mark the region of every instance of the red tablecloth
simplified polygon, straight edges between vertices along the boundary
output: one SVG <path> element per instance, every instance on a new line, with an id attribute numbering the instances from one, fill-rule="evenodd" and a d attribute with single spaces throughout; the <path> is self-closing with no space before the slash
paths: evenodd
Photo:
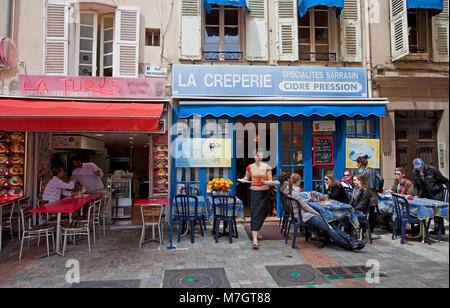
<path id="1" fill-rule="evenodd" d="M 0 197 L 0 206 L 1 206 L 10 202 L 23 198 L 24 197 Z"/>
<path id="2" fill-rule="evenodd" d="M 101 196 L 98 194 L 91 194 L 89 195 L 84 195 L 80 197 L 74 197 L 62 199 L 48 204 L 43 205 L 31 211 L 33 213 L 73 213 L 80 209 L 89 202 L 95 200 Z"/>
<path id="3" fill-rule="evenodd" d="M 169 205 L 170 203 L 170 199 L 140 199 L 135 202 L 134 206 L 153 205 Z"/>

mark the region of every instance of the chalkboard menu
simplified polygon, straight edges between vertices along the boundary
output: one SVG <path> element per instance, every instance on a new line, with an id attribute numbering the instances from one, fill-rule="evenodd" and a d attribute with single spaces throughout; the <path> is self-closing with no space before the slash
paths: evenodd
<path id="1" fill-rule="evenodd" d="M 313 149 L 314 147 L 313 156 L 313 165 L 334 165 L 334 150 L 333 137 L 313 137 Z"/>

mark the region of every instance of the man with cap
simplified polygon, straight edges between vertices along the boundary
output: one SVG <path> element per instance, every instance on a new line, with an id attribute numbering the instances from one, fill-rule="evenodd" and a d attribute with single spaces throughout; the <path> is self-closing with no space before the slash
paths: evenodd
<path id="1" fill-rule="evenodd" d="M 442 175 L 440 171 L 436 168 L 426 163 L 424 163 L 422 159 L 416 158 L 413 162 L 414 167 L 413 176 L 414 192 L 414 196 L 424 198 L 442 201 L 444 201 L 444 184 L 449 188 L 449 180 Z M 441 223 L 443 224 L 443 219 L 439 217 L 435 217 L 435 232 L 431 232 L 432 234 L 436 232 L 438 228 L 438 224 Z"/>

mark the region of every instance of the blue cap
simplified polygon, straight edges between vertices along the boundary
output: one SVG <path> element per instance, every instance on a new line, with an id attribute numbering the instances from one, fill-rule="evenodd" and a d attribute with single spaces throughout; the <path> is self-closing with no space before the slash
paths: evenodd
<path id="1" fill-rule="evenodd" d="M 422 159 L 418 158 L 416 158 L 415 160 L 414 158 L 413 164 L 415 169 L 421 168 L 423 166 L 423 162 L 424 163 Z"/>

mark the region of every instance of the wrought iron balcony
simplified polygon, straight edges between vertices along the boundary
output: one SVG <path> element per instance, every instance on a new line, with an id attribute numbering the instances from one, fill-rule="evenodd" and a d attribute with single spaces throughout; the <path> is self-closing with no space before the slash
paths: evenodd
<path id="1" fill-rule="evenodd" d="M 204 60 L 213 61 L 242 61 L 243 59 L 243 52 L 233 52 L 213 51 L 204 51 Z"/>
<path id="2" fill-rule="evenodd" d="M 322 53 L 318 52 L 310 53 L 306 53 L 300 52 L 299 55 L 299 60 L 302 61 L 322 61 L 337 62 L 337 57 L 336 53 Z"/>

